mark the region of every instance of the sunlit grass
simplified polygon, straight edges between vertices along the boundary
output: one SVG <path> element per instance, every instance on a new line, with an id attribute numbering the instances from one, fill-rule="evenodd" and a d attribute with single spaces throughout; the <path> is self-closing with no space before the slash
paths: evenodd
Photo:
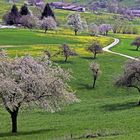
<path id="1" fill-rule="evenodd" d="M 35 57 L 41 55 L 44 50 L 50 50 L 51 54 L 55 54 L 59 50 L 59 46 L 64 43 L 67 43 L 71 49 L 77 52 L 78 56 L 68 58 L 68 63 L 64 63 L 63 56 L 54 57 L 51 59 L 65 69 L 71 69 L 73 78 L 70 84 L 75 91 L 77 96 L 82 102 L 65 107 L 60 111 L 52 114 L 39 109 L 32 109 L 19 112 L 18 125 L 19 134 L 13 136 L 10 132 L 10 117 L 4 108 L 0 108 L 0 140 L 51 140 L 49 139 L 57 140 L 61 140 L 72 133 L 75 137 L 79 137 L 86 133 L 96 133 L 100 132 L 102 134 L 107 133 L 109 136 L 97 138 L 103 140 L 139 140 L 140 132 L 139 122 L 140 120 L 139 113 L 140 115 L 140 109 L 136 106 L 139 98 L 138 92 L 135 90 L 131 90 L 119 89 L 114 86 L 115 78 L 121 73 L 122 67 L 126 59 L 122 57 L 107 53 L 100 54 L 95 61 L 92 57 L 92 54 L 86 51 L 87 46 L 94 40 L 98 40 L 103 47 L 109 44 L 113 41 L 112 38 L 100 37 L 94 37 L 90 36 L 86 33 L 80 32 L 76 37 L 70 29 L 65 29 L 61 28 L 56 31 L 49 31 L 45 34 L 41 31 L 36 30 L 14 29 L 6 29 L 0 30 L 0 46 L 6 50 L 9 56 L 15 57 L 16 55 L 21 56 L 28 54 Z M 117 35 L 115 36 L 121 39 L 121 43 L 112 49 L 115 51 L 134 56 L 139 56 L 140 53 L 130 50 L 135 48 L 130 45 L 131 41 L 138 35 Z M 82 13 L 82 17 L 87 18 L 88 23 L 98 20 L 104 21 L 107 23 L 112 23 L 114 19 L 112 14 L 102 14 L 98 16 L 94 14 Z M 98 78 L 96 88 L 92 90 L 92 76 L 89 69 L 89 64 L 92 62 L 96 62 L 100 64 L 101 70 L 101 74 Z M 62 24 L 66 24 L 66 17 L 69 13 L 69 11 L 55 10 L 57 16 L 57 20 Z M 0 17 L 8 7 L 2 5 L 0 12 Z"/>
<path id="2" fill-rule="evenodd" d="M 33 56 L 37 56 L 42 54 L 43 51 L 47 49 L 48 50 L 52 53 L 54 54 L 55 53 L 58 51 L 60 46 L 65 43 L 69 45 L 69 47 L 75 51 L 80 55 L 89 54 L 86 50 L 87 47 L 95 40 L 99 42 L 103 47 L 107 45 L 113 41 L 113 39 L 104 37 L 96 37 L 90 36 L 87 34 L 79 33 L 78 37 L 77 35 L 76 37 L 70 29 L 61 29 L 57 31 L 48 31 L 47 34 L 42 33 L 44 32 L 38 31 L 32 31 L 20 29 L 21 30 L 16 29 L 12 29 L 8 30 L 9 29 L 3 29 L 5 30 L 1 30 L 0 35 L 1 36 L 0 41 L 1 49 L 5 45 L 7 45 L 7 47 L 5 46 L 5 49 L 9 55 L 13 56 L 17 55 L 19 56 L 27 54 L 29 54 Z M 8 38 L 8 40 L 6 39 L 4 38 Z"/>
<path id="3" fill-rule="evenodd" d="M 138 51 L 136 51 L 136 46 L 132 46 L 131 44 L 136 37 L 140 36 L 140 35 L 133 35 L 125 34 L 127 35 L 123 34 L 117 34 L 112 36 L 116 36 L 115 37 L 120 39 L 120 43 L 115 47 L 112 48 L 113 51 L 117 52 L 131 56 L 136 57 L 140 57 L 140 50 Z"/>

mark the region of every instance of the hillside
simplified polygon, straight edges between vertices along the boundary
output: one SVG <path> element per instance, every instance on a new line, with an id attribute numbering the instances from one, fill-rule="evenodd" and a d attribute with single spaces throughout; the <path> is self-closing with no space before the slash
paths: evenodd
<path id="1" fill-rule="evenodd" d="M 134 1 L 130 0 L 118 0 L 120 4 L 125 6 L 132 7 L 136 7 L 140 6 L 140 1 L 138 0 L 132 0 Z M 104 2 L 109 1 L 111 0 L 64 0 L 64 2 L 72 2 L 80 4 L 86 5 L 92 2 L 97 2 L 98 1 L 102 2 L 106 1 Z M 60 1 L 60 2 L 63 0 L 44 0 L 47 2 L 53 2 Z M 9 0 L 0 0 L 0 2 L 6 2 Z M 25 0 L 16 0 L 19 2 L 23 1 Z"/>
<path id="2" fill-rule="evenodd" d="M 7 25 L 6 28 L 0 28 L 0 113 L 0 140 L 140 140 L 140 129 L 139 124 L 140 104 L 139 91 L 133 88 L 125 88 L 117 87 L 115 83 L 122 74 L 124 65 L 130 57 L 134 59 L 140 56 L 140 49 L 136 51 L 136 46 L 131 45 L 134 40 L 135 39 L 140 36 L 140 18 L 135 17 L 130 20 L 128 20 L 120 14 L 108 13 L 107 11 L 103 10 L 95 12 L 88 11 L 80 13 L 81 20 L 77 35 L 73 34 L 78 25 L 76 23 L 76 27 L 69 26 L 67 18 L 69 14 L 75 14 L 75 11 L 64 10 L 60 9 L 53 9 L 55 18 L 49 25 L 56 23 L 57 27 L 51 28 L 47 25 L 47 33 L 43 33 L 46 28 L 42 28 L 46 20 L 46 18 L 41 19 L 41 10 L 34 6 L 29 5 L 28 8 L 34 14 L 28 14 L 23 16 L 20 11 L 20 19 L 17 15 L 18 22 L 13 21 L 12 25 L 16 28 L 9 28 L 12 26 L 3 20 L 1 27 Z M 46 71 L 41 69 L 44 63 L 50 68 L 61 68 L 70 72 L 71 76 L 69 76 L 66 87 L 68 87 L 68 92 L 74 92 L 75 96 L 80 100 L 70 105 L 62 104 L 67 106 L 57 106 L 58 95 L 54 99 L 55 104 L 54 105 L 51 99 L 54 93 L 58 94 L 57 90 L 60 90 L 61 94 L 65 91 L 61 85 L 63 82 L 63 75 L 59 75 L 55 72 L 56 80 L 51 78 L 54 76 L 48 70 L 46 75 L 40 76 Z M 10 113 L 14 112 L 17 107 L 19 111 L 17 120 L 17 133 L 11 133 L 11 125 L 12 123 Z M 4 0 L 0 0 L 0 21 L 2 21 L 2 17 L 12 5 Z M 13 59 L 17 61 L 22 58 L 30 58 L 30 57 L 40 63 L 27 62 L 23 61 L 20 63 L 20 68 L 18 72 L 18 65 L 13 65 Z M 119 0 L 121 4 L 127 5 L 131 7 L 137 5 L 133 0 Z M 65 2 L 69 2 L 73 1 L 79 4 L 87 4 L 96 0 L 64 0 Z M 133 72 L 137 66 L 136 72 L 140 79 L 140 64 L 138 65 L 133 65 Z M 46 112 L 50 106 L 58 108 L 55 112 Z M 16 3 L 18 11 L 23 4 L 23 0 L 20 0 Z M 48 103 L 43 110 L 36 100 L 42 105 L 46 99 Z M 24 19 L 27 23 L 31 23 L 32 26 L 24 25 L 22 19 L 24 17 L 28 17 Z M 87 23 L 87 27 L 80 28 L 83 24 L 84 18 Z M 91 64 L 97 64 L 97 68 L 93 71 Z M 61 83 L 57 87 L 57 80 L 62 77 Z M 44 0 L 47 2 L 59 1 L 61 0 Z M 138 79 L 134 84 L 140 85 L 140 80 Z M 93 86 L 95 77 L 97 79 L 95 87 Z M 88 49 L 93 46 L 93 52 Z M 112 29 L 117 26 L 116 32 Z M 69 46 L 62 50 L 64 45 Z M 96 58 L 94 56 L 96 52 L 98 52 Z M 50 53 L 50 59 L 49 57 L 46 52 Z M 119 40 L 116 44 L 114 40 Z M 106 48 L 110 49 L 107 51 L 104 49 Z M 65 61 L 67 56 L 69 60 Z M 31 20 L 35 16 L 35 20 Z M 4 64 L 8 62 L 8 66 Z M 35 67 L 40 68 L 34 70 Z M 130 76 L 134 76 L 130 72 Z M 41 91 L 43 94 L 39 96 Z M 46 78 L 45 82 L 42 80 Z M 46 79 L 47 76 L 50 80 Z M 100 27 L 106 27 L 106 29 Z"/>

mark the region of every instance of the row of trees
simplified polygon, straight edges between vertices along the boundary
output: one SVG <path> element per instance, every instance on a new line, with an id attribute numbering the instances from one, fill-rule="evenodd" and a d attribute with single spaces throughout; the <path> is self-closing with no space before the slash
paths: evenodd
<path id="1" fill-rule="evenodd" d="M 44 29 L 46 34 L 48 29 L 56 29 L 57 25 L 58 25 L 56 21 L 54 13 L 48 3 L 46 5 L 43 11 L 40 16 L 41 17 L 37 17 L 34 15 L 32 13 L 28 8 L 26 4 L 24 4 L 21 8 L 19 12 L 18 9 L 14 4 L 10 11 L 5 14 L 3 18 L 3 19 L 6 24 L 13 25 L 20 25 L 31 29 L 32 28 L 37 28 Z M 107 35 L 110 30 L 111 32 L 111 30 L 115 33 L 131 34 L 135 34 L 137 33 L 137 29 L 133 26 L 128 25 L 127 21 L 118 19 L 115 20 L 114 24 L 110 25 L 111 24 L 105 24 L 97 25 L 93 23 L 92 22 L 89 26 L 84 18 L 83 20 L 78 12 L 73 14 L 69 14 L 67 17 L 67 24 L 71 27 L 75 34 L 76 36 L 78 32 L 82 30 L 89 30 L 90 34 L 93 35 Z"/>
<path id="2" fill-rule="evenodd" d="M 88 28 L 91 35 L 96 36 L 100 34 L 101 35 L 108 35 L 108 32 L 111 31 L 112 28 L 111 25 L 107 24 L 103 24 L 99 25 L 99 26 L 93 23 L 89 25 L 89 28 Z"/>
<path id="3" fill-rule="evenodd" d="M 115 33 L 132 34 L 137 34 L 137 32 L 138 32 L 136 27 L 128 24 L 128 21 L 124 19 L 116 19 L 112 25 L 110 24 L 105 24 L 97 25 L 94 23 L 92 23 L 89 25 L 88 26 L 86 21 L 81 19 L 80 14 L 69 14 L 67 20 L 68 18 L 68 25 L 70 25 L 74 31 L 76 36 L 77 34 L 77 32 L 84 29 L 89 31 L 91 35 L 95 35 L 93 36 L 100 35 L 108 35 L 108 32 L 112 30 L 114 34 Z"/>
<path id="4" fill-rule="evenodd" d="M 56 23 L 54 14 L 49 5 L 50 4 L 46 4 L 46 5 L 41 15 L 40 14 L 40 18 L 35 17 L 37 16 L 32 15 L 31 11 L 28 8 L 26 4 L 24 4 L 21 8 L 19 12 L 18 9 L 16 5 L 13 5 L 10 11 L 6 13 L 3 17 L 3 20 L 6 24 L 11 25 L 18 25 L 32 29 L 30 28 L 40 28 L 45 30 L 45 34 L 48 29 L 56 29 L 57 25 L 57 23 Z"/>
<path id="5" fill-rule="evenodd" d="M 103 24 L 99 25 L 99 26 L 93 23 L 89 25 L 88 29 L 89 29 L 90 34 L 95 36 L 98 35 L 108 35 L 109 30 L 110 31 L 113 31 L 113 33 L 117 33 L 128 34 L 137 34 L 138 32 L 137 28 L 135 26 L 131 25 L 130 25 L 125 21 L 121 20 L 117 20 L 113 23 L 115 24 L 109 25 L 111 24 Z"/>
<path id="6" fill-rule="evenodd" d="M 65 60 L 64 58 L 64 62 L 68 62 L 67 61 L 70 56 L 77 56 L 78 54 L 70 48 L 67 44 L 63 44 L 60 48 L 60 50 L 56 53 L 54 55 L 50 55 L 52 54 L 47 50 L 44 51 L 45 55 L 47 55 L 47 56 L 50 61 L 51 56 L 52 57 L 60 54 L 64 56 Z M 96 59 L 97 54 L 99 54 L 103 52 L 102 47 L 100 43 L 96 41 L 93 41 L 87 48 L 86 50 L 93 54 L 93 59 Z M 136 46 L 136 51 L 138 51 L 140 47 L 140 37 L 136 37 L 138 38 L 135 38 L 133 42 L 131 44 L 132 46 Z"/>
<path id="7" fill-rule="evenodd" d="M 15 25 L 19 24 L 23 26 L 31 29 L 32 28 L 38 27 L 45 30 L 45 34 L 48 29 L 56 29 L 57 25 L 54 14 L 49 5 L 50 4 L 46 4 L 46 5 L 42 14 L 40 17 L 40 19 L 34 16 L 28 8 L 26 4 L 22 6 L 20 12 L 19 12 L 17 7 L 15 6 L 17 5 L 13 5 L 10 12 L 6 13 L 3 18 L 3 19 L 6 24 L 13 25 L 13 24 Z M 67 18 L 67 22 L 68 24 L 73 30 L 76 36 L 78 32 L 82 30 L 87 30 L 88 28 L 92 35 L 102 34 L 103 35 L 107 35 L 107 33 L 111 30 L 111 26 L 107 24 L 103 24 L 98 27 L 97 27 L 93 24 L 92 24 L 88 27 L 86 20 L 82 19 L 81 18 L 80 14 L 77 13 L 73 14 L 69 14 Z"/>
<path id="8" fill-rule="evenodd" d="M 47 57 L 49 60 L 53 57 L 59 55 L 63 55 L 65 59 L 64 58 L 64 62 L 67 62 L 69 57 L 72 56 L 77 56 L 78 54 L 73 50 L 68 46 L 70 45 L 64 44 L 60 46 L 60 50 L 54 54 L 52 54 L 47 50 L 44 51 L 44 53 Z M 96 59 L 97 54 L 104 52 L 102 51 L 102 47 L 99 42 L 95 41 L 91 43 L 86 49 L 87 51 L 93 54 L 93 59 Z"/>
<path id="9" fill-rule="evenodd" d="M 56 55 L 61 54 L 65 57 L 65 60 L 63 61 L 67 62 L 68 58 L 71 56 L 76 56 L 78 55 L 75 51 L 71 50 L 69 46 L 67 44 L 63 44 L 60 48 L 60 49 L 61 50 L 54 55 L 58 54 Z M 93 59 L 96 59 L 97 54 L 99 54 L 103 52 L 101 44 L 97 41 L 93 41 L 87 48 L 87 52 L 88 51 L 93 54 Z M 136 46 L 136 51 L 138 51 L 140 47 L 140 37 L 136 37 L 138 38 L 135 38 L 133 42 L 131 44 L 132 46 Z M 49 59 L 50 59 L 51 54 L 47 52 Z"/>
<path id="10" fill-rule="evenodd" d="M 126 20 L 124 20 L 116 19 L 114 22 L 114 24 L 112 26 L 113 33 L 117 33 L 128 34 L 137 34 L 138 32 L 137 28 L 134 26 L 130 24 L 128 24 Z"/>
<path id="11" fill-rule="evenodd" d="M 20 18 L 21 20 L 22 16 L 31 15 L 31 13 L 28 8 L 26 4 L 25 4 L 21 7 L 20 12 L 18 9 L 16 5 L 13 5 L 10 11 L 7 12 L 3 17 L 4 22 L 9 25 L 12 25 L 20 23 Z"/>

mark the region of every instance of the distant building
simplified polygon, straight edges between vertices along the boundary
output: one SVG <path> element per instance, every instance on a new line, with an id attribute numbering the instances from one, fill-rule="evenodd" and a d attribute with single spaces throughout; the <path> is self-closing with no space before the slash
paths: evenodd
<path id="1" fill-rule="evenodd" d="M 28 5 L 41 7 L 45 5 L 44 1 L 42 0 L 27 0 L 27 2 L 26 2 Z"/>
<path id="2" fill-rule="evenodd" d="M 48 4 L 51 4 L 49 5 L 57 9 L 70 10 L 72 11 L 85 12 L 86 10 L 84 6 L 81 6 L 74 4 L 62 2 L 52 2 Z"/>
<path id="3" fill-rule="evenodd" d="M 138 17 L 140 17 L 140 10 L 127 10 L 126 13 L 133 16 Z"/>

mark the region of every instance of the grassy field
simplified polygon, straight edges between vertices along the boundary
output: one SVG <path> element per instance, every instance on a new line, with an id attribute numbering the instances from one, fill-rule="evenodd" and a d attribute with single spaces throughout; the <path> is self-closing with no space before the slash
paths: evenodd
<path id="1" fill-rule="evenodd" d="M 135 57 L 140 57 L 140 50 L 138 51 L 136 51 L 136 47 L 135 46 L 131 46 L 131 44 L 134 40 L 135 38 L 139 36 L 140 35 L 127 35 L 117 34 L 119 35 L 115 35 L 115 37 L 120 39 L 120 42 L 116 47 L 112 48 L 113 51 L 128 55 Z"/>
<path id="2" fill-rule="evenodd" d="M 54 52 L 57 51 L 61 44 L 65 43 L 67 44 L 74 50 L 78 53 L 81 54 L 89 54 L 89 53 L 85 51 L 89 44 L 94 40 L 95 40 L 99 41 L 102 46 L 104 46 L 108 44 L 113 41 L 113 39 L 104 37 L 94 37 L 81 33 L 78 34 L 80 35 L 75 37 L 73 32 L 70 30 L 61 28 L 56 31 L 48 31 L 47 35 L 42 32 L 44 31 L 39 31 L 33 30 L 33 31 L 22 29 L 5 29 L 1 30 L 0 35 L 0 42 L 1 48 L 6 48 L 8 54 L 14 56 L 16 54 L 20 56 L 26 54 L 24 53 L 28 53 L 31 55 L 36 56 L 41 54 L 46 48 L 52 52 L 52 53 L 56 53 Z"/>
<path id="3" fill-rule="evenodd" d="M 76 103 L 72 105 L 64 107 L 61 112 L 57 112 L 52 114 L 39 109 L 21 110 L 19 114 L 18 123 L 19 133 L 15 135 L 10 133 L 10 117 L 3 107 L 0 108 L 0 140 L 68 140 L 72 133 L 74 138 L 78 138 L 84 134 L 98 133 L 102 136 L 94 139 L 101 140 L 139 140 L 140 136 L 140 129 L 139 125 L 140 117 L 139 118 L 140 109 L 137 105 L 137 103 L 140 98 L 137 90 L 130 89 L 128 90 L 115 88 L 114 83 L 116 78 L 122 71 L 123 65 L 127 59 L 122 57 L 106 53 L 100 54 L 95 61 L 92 57 L 92 54 L 86 51 L 86 47 L 94 40 L 98 40 L 103 47 L 109 44 L 114 40 L 110 37 L 109 38 L 103 37 L 92 37 L 85 33 L 79 33 L 79 35 L 75 37 L 73 32 L 69 29 L 65 29 L 61 27 L 56 31 L 49 31 L 44 35 L 43 31 L 22 29 L 0 29 L 0 47 L 5 49 L 9 56 L 13 57 L 28 54 L 35 57 L 42 54 L 43 50 L 48 49 L 53 54 L 58 51 L 60 44 L 66 43 L 75 51 L 79 54 L 75 57 L 71 57 L 67 63 L 63 63 L 63 56 L 53 57 L 51 61 L 57 62 L 62 67 L 66 69 L 70 69 L 73 71 L 72 76 L 74 77 L 70 83 L 70 84 L 75 91 L 77 96 L 81 101 L 80 103 Z M 138 52 L 134 51 L 135 47 L 130 46 L 130 44 L 137 35 L 110 35 L 120 39 L 122 41 L 117 46 L 112 49 L 114 51 L 130 55 L 135 57 L 140 56 L 140 51 Z M 93 22 L 101 23 L 105 21 L 107 23 L 112 23 L 114 19 L 113 15 L 106 13 L 99 15 L 88 13 L 81 13 L 83 18 L 87 19 L 88 23 Z M 89 69 L 89 64 L 92 62 L 98 62 L 101 67 L 101 73 L 97 82 L 97 86 L 93 91 L 92 87 L 92 80 L 91 73 Z M 66 24 L 66 17 L 69 13 L 69 11 L 55 10 L 55 13 L 60 24 Z M 0 19 L 3 14 L 10 6 L 0 1 L 1 6 L 0 13 Z M 138 25 L 139 19 L 135 19 L 133 22 Z"/>
<path id="4" fill-rule="evenodd" d="M 39 31 L 34 31 L 13 29 L 6 29 L 0 31 L 0 43 L 1 47 L 6 49 L 9 55 L 14 56 L 17 54 L 22 56 L 26 51 L 31 55 L 35 56 L 40 54 L 42 50 L 46 49 L 50 49 L 52 53 L 58 50 L 58 46 L 64 42 L 68 43 L 79 55 L 75 57 L 69 59 L 68 63 L 65 64 L 62 57 L 53 58 L 53 60 L 62 66 L 63 68 L 72 70 L 74 79 L 69 83 L 76 92 L 77 97 L 81 100 L 81 102 L 68 106 L 64 107 L 61 112 L 53 113 L 55 114 L 48 113 L 42 110 L 36 109 L 21 111 L 19 115 L 18 122 L 19 132 L 17 135 L 13 135 L 9 132 L 10 130 L 10 119 L 9 115 L 4 108 L 0 108 L 0 139 L 3 140 L 47 140 L 51 139 L 58 140 L 67 140 L 72 132 L 74 138 L 78 138 L 84 134 L 91 133 L 100 133 L 102 137 L 96 138 L 103 140 L 113 139 L 120 140 L 133 140 L 131 139 L 139 140 L 140 131 L 139 124 L 140 117 L 139 119 L 140 108 L 136 106 L 139 96 L 137 90 L 131 90 L 127 91 L 124 89 L 118 89 L 114 87 L 115 77 L 121 72 L 121 68 L 124 63 L 125 58 L 106 53 L 100 54 L 96 60 L 92 60 L 92 55 L 86 52 L 85 48 L 89 42 L 95 39 L 94 37 L 90 37 L 86 35 L 80 34 L 76 38 L 70 30 L 65 30 L 61 29 L 56 33 L 52 31 L 48 32 L 46 35 Z M 91 74 L 89 68 L 89 63 L 95 61 L 99 63 L 101 67 L 102 72 L 97 82 L 97 86 L 93 91 L 92 87 L 92 79 Z M 108 38 L 100 37 L 98 39 L 104 46 L 112 42 L 112 39 Z"/>

